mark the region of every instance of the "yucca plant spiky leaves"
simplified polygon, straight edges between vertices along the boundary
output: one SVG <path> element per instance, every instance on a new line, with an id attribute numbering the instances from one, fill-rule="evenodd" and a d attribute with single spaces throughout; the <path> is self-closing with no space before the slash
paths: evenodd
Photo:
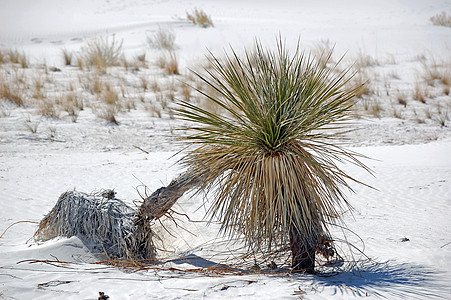
<path id="1" fill-rule="evenodd" d="M 214 191 L 214 199 L 209 211 L 211 217 L 222 220 L 222 230 L 231 236 L 242 235 L 249 248 L 263 250 L 276 246 L 290 245 L 293 253 L 293 267 L 313 268 L 315 248 L 327 235 L 327 224 L 334 224 L 350 206 L 342 192 L 343 188 L 350 188 L 349 181 L 356 181 L 338 167 L 337 162 L 350 162 L 366 168 L 357 158 L 357 154 L 339 147 L 333 143 L 346 129 L 346 122 L 350 119 L 354 96 L 360 87 L 350 87 L 348 83 L 352 76 L 348 69 L 338 72 L 338 64 L 328 65 L 332 53 L 327 53 L 325 58 L 317 59 L 297 49 L 291 57 L 280 39 L 276 51 L 266 50 L 257 42 L 254 50 L 245 52 L 244 58 L 239 57 L 233 50 L 222 60 L 211 54 L 209 58 L 211 68 L 206 69 L 206 75 L 196 74 L 210 88 L 197 90 L 212 103 L 221 108 L 224 113 L 219 115 L 188 102 L 181 102 L 178 113 L 181 118 L 192 122 L 192 133 L 185 138 L 195 147 L 182 160 L 189 168 L 192 175 L 203 179 L 202 190 Z M 301 259 L 307 260 L 308 264 L 298 264 Z"/>

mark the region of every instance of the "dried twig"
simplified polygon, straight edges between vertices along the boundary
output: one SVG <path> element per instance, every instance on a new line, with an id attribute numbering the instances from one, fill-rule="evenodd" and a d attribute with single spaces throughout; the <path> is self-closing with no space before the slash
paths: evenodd
<path id="1" fill-rule="evenodd" d="M 32 221 L 28 221 L 27 220 L 23 221 L 18 221 L 13 223 L 6 228 L 0 236 L 1 239 L 5 233 L 13 226 L 20 223 L 28 223 L 39 224 L 39 222 Z"/>

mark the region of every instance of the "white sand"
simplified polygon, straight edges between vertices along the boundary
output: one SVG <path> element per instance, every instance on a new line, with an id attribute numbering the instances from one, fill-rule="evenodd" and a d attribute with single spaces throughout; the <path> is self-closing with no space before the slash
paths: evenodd
<path id="1" fill-rule="evenodd" d="M 352 166 L 344 166 L 352 175 L 378 190 L 357 186 L 348 199 L 355 209 L 353 216 L 346 216 L 346 224 L 354 233 L 348 233 L 349 240 L 362 248 L 371 260 L 360 264 L 360 271 L 345 272 L 329 277 L 281 274 L 277 275 L 207 276 L 195 273 L 153 269 L 129 273 L 116 267 L 92 264 L 95 259 L 77 237 L 35 245 L 30 241 L 36 225 L 32 223 L 20 223 L 10 228 L 0 240 L 0 299 L 96 299 L 100 290 L 115 299 L 298 299 L 351 299 L 361 297 L 399 299 L 450 299 L 451 291 L 451 131 L 449 126 L 442 127 L 432 119 L 420 124 L 413 119 L 427 107 L 451 109 L 451 96 L 441 95 L 424 104 L 411 100 L 405 119 L 396 119 L 389 113 L 397 101 L 381 92 L 377 99 L 385 110 L 379 118 L 372 117 L 356 121 L 357 132 L 349 135 L 348 147 L 371 158 L 365 161 L 374 172 L 374 177 Z M 36 62 L 44 61 L 62 68 L 61 47 L 78 50 L 88 38 L 107 33 L 124 40 L 124 49 L 129 56 L 145 50 L 146 34 L 154 32 L 161 26 L 174 30 L 181 65 L 191 65 L 206 53 L 206 48 L 219 53 L 228 43 L 239 49 L 250 45 L 256 36 L 265 44 L 272 46 L 279 31 L 293 47 L 299 35 L 303 45 L 310 47 L 320 40 L 330 40 L 340 54 L 347 50 L 350 60 L 359 50 L 376 58 L 381 62 L 370 70 L 381 78 L 395 70 L 401 78 L 393 84 L 392 90 L 411 91 L 421 65 L 415 57 L 426 55 L 445 57 L 451 53 L 451 28 L 433 26 L 428 19 L 443 10 L 451 12 L 450 1 L 288 1 L 214 1 L 196 0 L 188 2 L 172 1 L 116 0 L 46 1 L 3 0 L 0 11 L 0 46 L 23 49 Z M 88 111 L 81 112 L 78 124 L 65 117 L 57 120 L 42 118 L 37 135 L 24 129 L 23 119 L 28 110 L 0 103 L 9 115 L 0 117 L 0 234 L 12 223 L 20 221 L 38 222 L 53 206 L 61 193 L 74 189 L 86 192 L 115 188 L 117 197 L 131 203 L 139 198 L 136 188 L 143 182 L 152 190 L 169 183 L 180 171 L 175 164 L 177 157 L 172 157 L 179 149 L 173 130 L 182 124 L 168 117 L 156 118 L 141 110 L 119 114 L 121 125 L 107 125 Z M 175 238 L 160 229 L 172 256 L 199 255 L 193 264 L 205 261 L 218 262 L 219 257 L 212 255 L 227 248 L 217 234 L 218 226 L 180 221 L 192 234 L 171 225 Z M 174 206 L 178 212 L 187 213 L 192 220 L 202 220 L 204 213 L 202 196 L 190 198 L 187 194 Z M 200 7 L 212 16 L 215 28 L 205 29 L 193 26 L 183 19 L 186 11 Z M 27 262 L 32 259 L 73 262 L 66 265 Z M 383 92 L 383 79 L 373 81 L 376 87 Z M 172 263 L 176 268 L 190 268 L 194 265 Z M 50 128 L 56 128 L 56 137 L 49 137 Z M 146 154 L 133 146 L 151 152 Z M 389 63 L 391 56 L 397 63 Z"/>

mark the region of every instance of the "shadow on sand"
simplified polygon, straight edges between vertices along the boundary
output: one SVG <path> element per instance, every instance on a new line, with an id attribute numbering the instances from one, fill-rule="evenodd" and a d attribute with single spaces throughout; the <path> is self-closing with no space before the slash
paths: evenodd
<path id="1" fill-rule="evenodd" d="M 382 263 L 376 262 L 370 262 L 362 264 L 351 271 L 347 272 L 341 272 L 334 276 L 319 276 L 317 280 L 318 286 L 329 287 L 334 287 L 337 294 L 347 294 L 351 293 L 357 296 L 378 296 L 384 298 L 402 298 L 406 299 L 419 298 L 445 298 L 451 295 L 451 289 L 449 284 L 439 275 L 443 272 L 428 267 L 406 263 L 399 263 L 392 261 Z"/>

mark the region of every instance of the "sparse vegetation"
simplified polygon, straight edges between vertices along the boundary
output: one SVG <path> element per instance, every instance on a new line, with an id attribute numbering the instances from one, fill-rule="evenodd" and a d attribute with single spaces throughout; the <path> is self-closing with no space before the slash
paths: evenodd
<path id="1" fill-rule="evenodd" d="M 24 88 L 19 84 L 21 83 L 15 80 L 11 80 L 10 78 L 5 78 L 5 75 L 0 75 L 0 99 L 5 99 L 21 107 L 24 103 Z"/>
<path id="2" fill-rule="evenodd" d="M 35 120 L 34 121 L 31 115 L 28 115 L 27 118 L 24 123 L 26 129 L 32 133 L 35 134 L 37 133 L 39 125 L 40 125 L 41 120 L 40 118 Z"/>
<path id="3" fill-rule="evenodd" d="M 415 99 L 425 104 L 426 102 L 426 98 L 429 96 L 427 88 L 421 84 L 422 83 L 416 82 L 414 89 L 414 99 Z"/>
<path id="4" fill-rule="evenodd" d="M 430 21 L 435 25 L 440 26 L 451 27 L 451 15 L 449 15 L 444 11 L 442 11 L 442 12 L 435 15 L 430 18 Z"/>
<path id="5" fill-rule="evenodd" d="M 175 34 L 171 31 L 167 29 L 160 28 L 152 35 L 154 36 L 147 36 L 147 42 L 148 44 L 151 48 L 167 50 L 174 50 L 175 48 Z"/>
<path id="6" fill-rule="evenodd" d="M 113 34 L 112 40 L 108 37 L 99 37 L 88 42 L 86 46 L 82 50 L 81 54 L 79 55 L 78 60 L 81 60 L 83 66 L 94 66 L 96 70 L 97 70 L 103 73 L 106 72 L 107 67 L 115 66 L 119 65 L 123 56 L 122 45 L 123 41 L 118 42 Z"/>
<path id="7" fill-rule="evenodd" d="M 403 93 L 399 93 L 397 96 L 397 102 L 405 107 L 407 106 L 407 98 L 405 94 Z"/>
<path id="8" fill-rule="evenodd" d="M 181 73 L 179 73 L 177 56 L 175 52 L 173 51 L 165 51 L 167 52 L 162 52 L 159 58 L 158 59 L 158 64 L 160 68 L 162 68 L 167 75 L 177 75 Z"/>
<path id="9" fill-rule="evenodd" d="M 193 23 L 194 24 L 200 26 L 204 28 L 211 27 L 215 26 L 214 25 L 210 17 L 201 9 L 199 9 L 195 8 L 192 12 L 187 12 L 186 15 L 187 19 Z"/>
<path id="10" fill-rule="evenodd" d="M 73 54 L 72 52 L 64 48 L 63 50 L 62 48 L 62 53 L 64 61 L 64 63 L 66 66 L 70 66 L 72 64 Z"/>

